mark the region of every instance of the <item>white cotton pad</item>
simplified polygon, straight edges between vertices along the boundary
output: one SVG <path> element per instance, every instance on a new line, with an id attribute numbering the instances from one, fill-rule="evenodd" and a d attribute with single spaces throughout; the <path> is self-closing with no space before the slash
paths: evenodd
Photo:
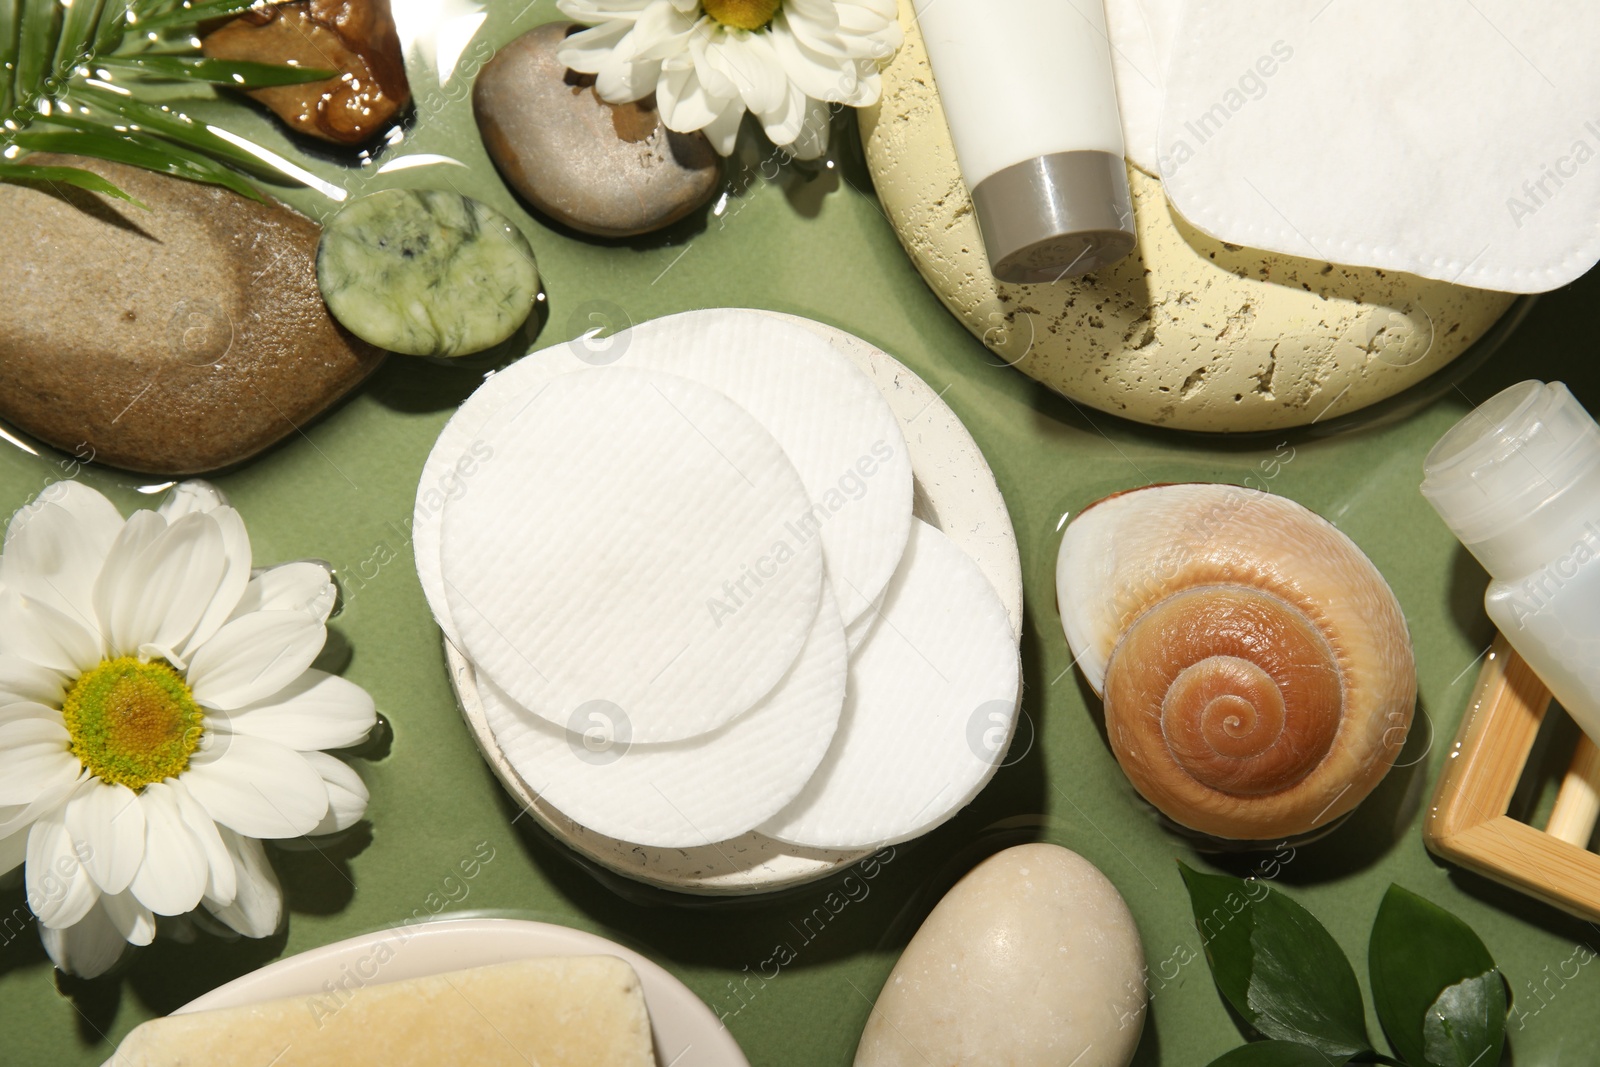
<path id="1" fill-rule="evenodd" d="M 1398 271 L 1465 286 L 1520 293 L 1548 291 L 1576 279 L 1600 259 L 1600 107 L 1600 66 L 1593 58 L 1600 32 L 1600 5 L 1578 3 L 1555 6 L 1508 0 L 1337 0 L 1188 0 L 1167 68 L 1157 153 L 1171 205 L 1198 229 L 1222 241 L 1320 261 Z"/>
<path id="2" fill-rule="evenodd" d="M 939 825 L 971 800 L 994 773 L 1007 745 L 994 745 L 996 723 L 1003 724 L 1008 743 L 1020 695 L 1020 660 L 1005 606 L 975 563 L 940 531 L 917 520 L 902 563 L 885 593 L 881 618 L 851 659 L 845 706 L 839 728 L 820 767 L 794 802 L 760 827 L 761 832 L 793 845 L 835 849 L 872 847 L 913 838 Z"/>
<path id="3" fill-rule="evenodd" d="M 520 777 L 540 798 L 594 833 L 650 847 L 694 849 L 744 834 L 794 799 L 822 759 L 838 724 L 844 698 L 847 655 L 842 626 L 831 596 L 826 594 L 806 644 L 784 679 L 750 711 L 707 735 L 668 744 L 631 744 L 627 739 L 630 725 L 613 707 L 589 707 L 574 731 L 557 727 L 517 705 L 491 684 L 479 685 L 486 718 L 495 740 Z"/>
<path id="4" fill-rule="evenodd" d="M 681 375 L 723 393 L 755 417 L 778 441 L 800 474 L 811 502 L 790 517 L 792 542 L 820 537 L 833 591 L 846 624 L 860 618 L 886 585 L 902 554 L 911 522 L 912 475 L 910 458 L 895 414 L 869 378 L 824 339 L 802 327 L 761 312 L 737 309 L 705 309 L 652 320 L 596 343 L 582 339 L 534 352 L 493 377 L 466 401 L 441 434 L 423 470 L 414 514 L 413 543 L 419 576 L 432 609 L 446 635 L 459 644 L 437 572 L 438 519 L 448 498 L 469 494 L 478 468 L 493 462 L 493 443 L 482 438 L 481 427 L 503 406 L 558 375 L 582 369 L 655 369 Z"/>
<path id="5" fill-rule="evenodd" d="M 563 727 L 588 703 L 601 699 L 626 711 L 635 743 L 672 741 L 707 733 L 750 708 L 788 672 L 813 626 L 823 591 L 823 566 L 816 539 L 795 544 L 785 525 L 809 505 L 800 479 L 781 448 L 748 413 L 718 392 L 680 377 L 653 371 L 608 368 L 561 375 L 500 410 L 481 430 L 495 451 L 464 494 L 446 502 L 442 521 L 441 576 L 464 654 L 515 701 Z"/>

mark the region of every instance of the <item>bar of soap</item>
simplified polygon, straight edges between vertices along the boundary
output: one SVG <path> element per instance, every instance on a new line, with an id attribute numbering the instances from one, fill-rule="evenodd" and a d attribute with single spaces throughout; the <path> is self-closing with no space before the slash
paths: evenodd
<path id="1" fill-rule="evenodd" d="M 433 1067 L 450 1062 L 480 1067 L 596 1067 L 653 1067 L 655 1062 L 648 1014 L 638 977 L 628 962 L 599 955 L 531 959 L 385 984 L 346 983 L 334 991 L 243 1007 L 171 1016 L 141 1024 L 123 1042 L 107 1067 L 348 1067 L 353 1064 L 382 1064 L 386 1067 Z M 381 964 L 373 981 L 382 981 Z"/>

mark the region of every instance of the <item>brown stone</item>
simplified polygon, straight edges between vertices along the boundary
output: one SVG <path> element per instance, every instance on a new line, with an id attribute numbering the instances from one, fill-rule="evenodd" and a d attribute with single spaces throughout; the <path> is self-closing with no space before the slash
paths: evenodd
<path id="1" fill-rule="evenodd" d="M 247 93 L 268 107 L 296 131 L 340 144 L 361 144 L 383 129 L 411 99 L 403 55 L 388 0 L 298 0 L 251 11 L 232 19 L 204 37 L 201 48 L 206 57 L 338 70 L 339 76 L 324 81 L 251 90 Z"/>
<path id="2" fill-rule="evenodd" d="M 314 266 L 320 227 L 280 204 L 254 202 L 229 191 L 107 162 L 38 154 L 30 162 L 78 166 L 103 175 L 149 208 L 63 186 L 53 188 L 0 184 L 0 418 L 65 451 L 138 472 L 172 476 L 212 471 L 246 459 L 299 430 L 378 367 L 384 354 L 352 337 L 332 322 L 321 299 Z"/>
<path id="3" fill-rule="evenodd" d="M 474 112 L 487 150 L 505 180 L 540 211 L 575 229 L 598 236 L 617 237 L 650 233 L 682 218 L 709 202 L 721 182 L 721 161 L 703 133 L 680 134 L 662 127 L 653 99 L 615 106 L 598 98 L 591 78 L 570 73 L 555 55 L 576 24 L 557 22 L 535 28 L 504 46 L 478 75 L 473 93 Z"/>

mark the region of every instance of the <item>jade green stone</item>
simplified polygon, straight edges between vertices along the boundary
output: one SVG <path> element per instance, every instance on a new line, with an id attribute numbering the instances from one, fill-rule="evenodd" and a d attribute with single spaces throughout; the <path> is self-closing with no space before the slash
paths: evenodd
<path id="1" fill-rule="evenodd" d="M 459 356 L 481 351 L 506 339 L 523 324 L 534 307 L 539 278 L 532 251 L 519 229 L 501 213 L 469 197 L 438 190 L 384 190 L 357 198 L 326 223 L 317 253 L 317 274 L 322 295 L 333 316 L 354 335 L 387 350 L 420 356 Z"/>

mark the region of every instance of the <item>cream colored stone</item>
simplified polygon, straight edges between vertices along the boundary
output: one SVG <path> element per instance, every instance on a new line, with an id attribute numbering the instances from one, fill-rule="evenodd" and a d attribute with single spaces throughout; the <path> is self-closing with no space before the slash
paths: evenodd
<path id="1" fill-rule="evenodd" d="M 1127 1067 L 1138 1043 L 1146 1010 L 1143 950 L 1133 918 L 1117 889 L 1087 860 L 1060 846 L 1035 842 L 1005 850 L 974 868 L 939 902 L 908 945 L 880 993 L 857 1050 L 855 1067 L 993 1067 Z"/>
<path id="2" fill-rule="evenodd" d="M 882 101 L 860 114 L 868 165 L 884 208 L 913 262 L 941 300 L 1000 357 L 1074 401 L 1139 422 L 1192 430 L 1249 431 L 1298 426 L 1348 413 L 1398 393 L 1454 360 L 1505 312 L 1515 297 L 1377 270 L 1352 268 L 1222 244 L 1192 228 L 1168 206 L 1159 180 L 1129 168 L 1140 250 L 1099 275 L 1045 285 L 998 284 L 990 273 L 923 47 L 906 0 L 900 2 L 907 43 L 884 72 Z"/>
<path id="3" fill-rule="evenodd" d="M 384 955 L 385 941 L 369 956 L 346 970 L 331 992 L 236 1008 L 176 1015 L 144 1023 L 128 1035 L 107 1067 L 344 1067 L 356 1064 L 381 1064 L 391 1067 L 435 1067 L 440 1064 L 471 1064 L 475 1067 L 596 1067 L 651 1067 L 655 1064 L 649 1019 L 638 977 L 629 963 L 610 955 L 530 959 L 381 985 L 383 965 L 402 945 Z"/>

